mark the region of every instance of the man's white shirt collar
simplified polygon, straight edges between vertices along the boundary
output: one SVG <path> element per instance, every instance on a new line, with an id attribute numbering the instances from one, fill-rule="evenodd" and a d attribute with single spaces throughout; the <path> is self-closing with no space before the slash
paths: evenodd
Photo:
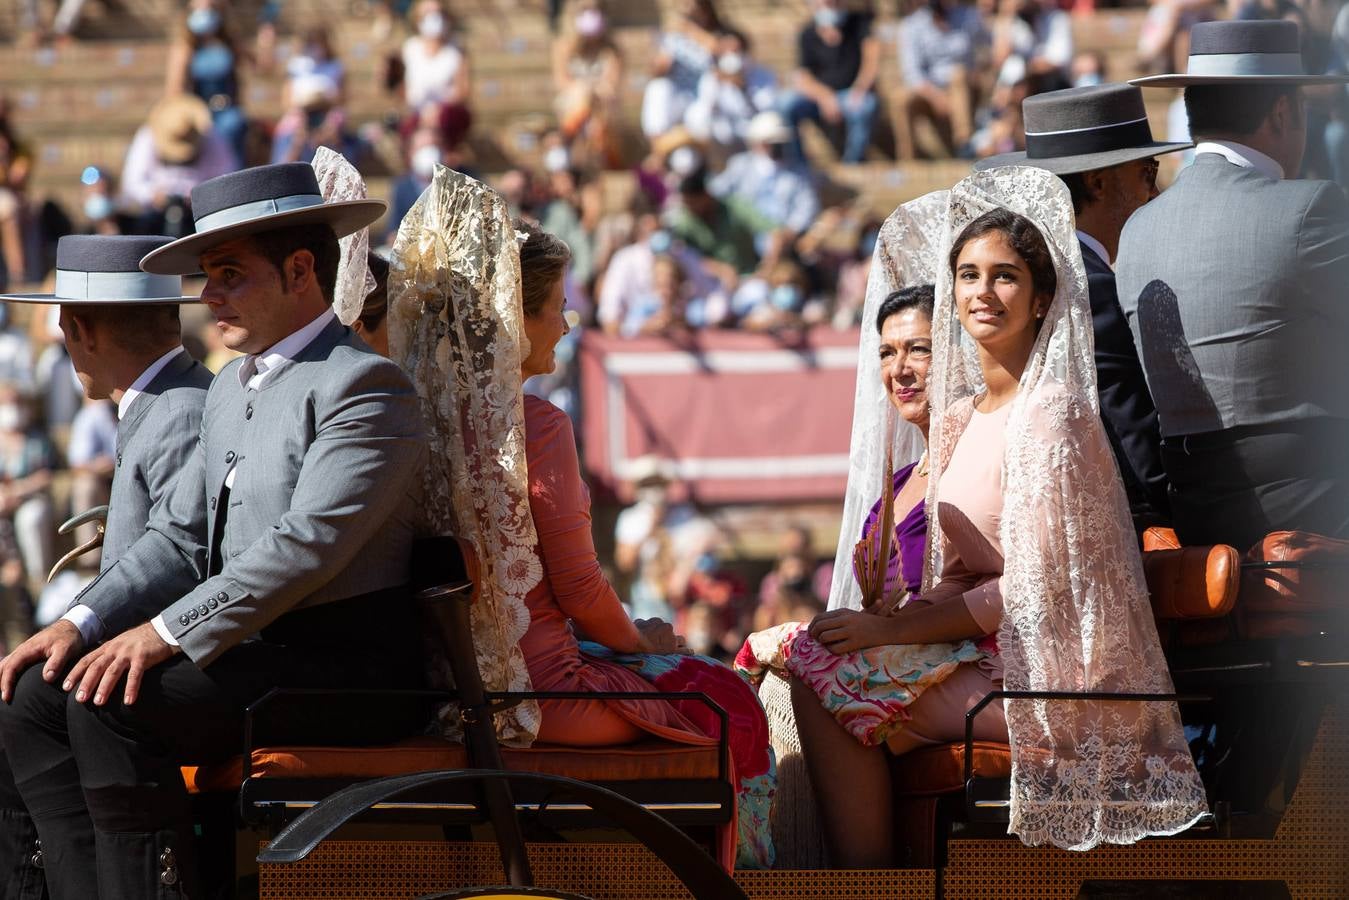
<path id="1" fill-rule="evenodd" d="M 1234 165 L 1246 168 L 1252 168 L 1276 180 L 1282 180 L 1286 177 L 1283 167 L 1269 156 L 1257 150 L 1236 142 L 1215 140 L 1199 142 L 1194 149 L 1194 154 L 1215 153 L 1221 155 Z"/>
<path id="2" fill-rule="evenodd" d="M 141 395 L 157 375 L 184 349 L 181 345 L 164 354 L 147 368 L 141 374 L 123 394 L 117 406 L 117 415 L 119 420 L 124 418 L 135 399 Z"/>
<path id="3" fill-rule="evenodd" d="M 336 312 L 330 307 L 308 324 L 284 338 L 262 353 L 246 356 L 238 371 L 241 386 L 257 390 L 281 368 L 291 362 L 313 342 L 329 323 L 336 319 Z"/>
<path id="4" fill-rule="evenodd" d="M 1076 234 L 1080 242 L 1096 253 L 1107 266 L 1113 268 L 1113 263 L 1111 258 L 1104 245 L 1092 236 L 1081 230 L 1077 230 Z"/>

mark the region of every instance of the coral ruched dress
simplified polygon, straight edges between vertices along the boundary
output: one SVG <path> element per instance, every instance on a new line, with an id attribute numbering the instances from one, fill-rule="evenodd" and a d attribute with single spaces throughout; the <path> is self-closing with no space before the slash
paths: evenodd
<path id="1" fill-rule="evenodd" d="M 542 399 L 525 395 L 526 448 L 531 506 L 544 573 L 541 581 L 526 597 L 532 623 L 520 643 L 535 690 L 653 692 L 654 686 L 623 665 L 582 656 L 571 622 L 586 638 L 621 652 L 636 652 L 640 636 L 599 565 L 593 543 L 589 491 L 582 478 L 571 423 L 562 411 Z M 666 701 L 554 701 L 543 701 L 539 741 L 576 746 L 598 746 L 630 743 L 648 734 L 683 743 L 712 744 L 716 742 Z"/>

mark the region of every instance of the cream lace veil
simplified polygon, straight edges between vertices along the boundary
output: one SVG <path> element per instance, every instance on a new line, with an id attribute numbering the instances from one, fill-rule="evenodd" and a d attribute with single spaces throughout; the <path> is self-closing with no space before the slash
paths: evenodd
<path id="1" fill-rule="evenodd" d="M 332 306 L 343 325 L 349 325 L 360 316 L 366 296 L 377 286 L 368 266 L 369 237 L 368 229 L 363 228 L 339 240 L 341 254 Z M 367 188 L 360 174 L 342 155 L 327 147 L 319 146 L 311 162 L 325 203 L 367 199 Z"/>
<path id="2" fill-rule="evenodd" d="M 880 379 L 879 338 L 874 324 L 882 303 L 889 294 L 903 287 L 934 282 L 945 226 L 947 191 L 937 191 L 901 205 L 883 223 L 875 246 L 862 313 L 847 489 L 828 607 L 861 609 L 861 589 L 853 573 L 853 550 L 867 516 L 882 492 L 887 438 L 893 434 L 895 470 L 919 459 L 926 446 L 920 430 L 895 416 Z"/>
<path id="3" fill-rule="evenodd" d="M 529 691 L 531 686 L 519 643 L 531 621 L 524 597 L 543 577 L 529 504 L 521 368 L 528 341 L 523 332 L 518 241 L 504 199 L 482 183 L 445 167 L 437 167 L 432 183 L 404 218 L 394 243 L 388 287 L 390 355 L 410 374 L 422 400 L 430 453 L 426 473 L 426 525 L 436 534 L 453 534 L 473 545 L 479 560 L 478 596 L 472 608 L 472 628 L 479 667 L 487 691 Z M 495 716 L 500 739 L 519 747 L 531 743 L 540 725 L 540 708 L 532 700 Z M 451 708 L 441 718 L 447 733 L 455 734 L 458 725 Z M 434 661 L 444 682 L 450 679 L 442 661 Z"/>
<path id="4" fill-rule="evenodd" d="M 951 189 L 943 261 L 954 239 L 970 221 L 999 205 L 1031 219 L 1046 239 L 1055 262 L 1059 284 L 1008 417 L 1000 533 L 1005 559 L 1002 587 L 1004 614 L 998 637 L 1008 690 L 1170 693 L 1173 689 L 1156 630 L 1122 483 L 1099 418 L 1089 297 L 1068 191 L 1056 177 L 1032 167 L 1006 167 L 974 174 Z M 1149 835 L 1177 833 L 1206 811 L 1205 793 L 1184 739 L 1176 704 L 1022 700 L 1005 702 L 1012 749 L 1011 831 L 1028 844 L 1048 843 L 1070 849 L 1087 849 L 1102 842 L 1130 843 Z M 956 315 L 949 264 L 939 269 L 934 327 L 934 374 L 928 388 L 932 409 L 928 579 L 942 571 L 942 534 L 936 508 L 941 473 L 972 412 L 971 400 L 981 389 L 977 359 Z"/>

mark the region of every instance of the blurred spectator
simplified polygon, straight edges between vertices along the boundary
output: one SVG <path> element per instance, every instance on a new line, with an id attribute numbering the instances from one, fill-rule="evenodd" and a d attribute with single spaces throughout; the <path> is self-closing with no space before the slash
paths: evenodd
<path id="1" fill-rule="evenodd" d="M 76 515 L 109 502 L 112 478 L 115 470 L 118 423 L 115 404 L 108 400 L 86 400 L 72 423 L 67 459 L 71 472 L 71 514 Z M 80 566 L 98 571 L 102 549 L 96 548 L 79 557 Z M 75 543 L 81 544 L 93 538 L 97 532 L 97 523 L 89 522 L 76 530 Z"/>
<path id="2" fill-rule="evenodd" d="M 42 4 L 39 0 L 20 0 L 20 28 L 29 44 L 39 43 L 51 37 L 59 44 L 68 41 L 79 23 L 87 0 L 61 0 L 48 28 L 42 21 L 40 13 Z"/>
<path id="3" fill-rule="evenodd" d="M 239 104 L 241 94 L 240 73 L 243 63 L 242 52 L 228 30 L 223 16 L 221 0 L 191 0 L 188 11 L 169 51 L 166 90 L 166 95 L 193 94 L 207 104 L 214 128 L 232 151 L 237 167 L 247 161 L 246 142 L 247 121 Z"/>
<path id="4" fill-rule="evenodd" d="M 1074 55 L 1074 43 L 1071 20 L 1068 14 L 1057 7 L 1056 0 L 999 0 L 998 11 L 992 29 L 992 63 L 1000 85 L 1007 86 L 1018 84 L 1031 77 L 1058 76 L 1063 82 L 1052 87 L 1044 86 L 1043 91 L 1067 86 L 1067 74 Z"/>
<path id="5" fill-rule="evenodd" d="M 81 211 L 83 216 L 85 233 L 108 235 L 114 235 L 122 233 L 114 201 L 115 190 L 108 173 L 94 166 L 87 166 L 81 175 Z"/>
<path id="6" fill-rule="evenodd" d="M 713 310 L 725 301 L 717 296 L 723 285 L 702 266 L 699 255 L 679 241 L 673 240 L 669 232 L 661 229 L 657 216 L 648 212 L 637 217 L 632 242 L 614 252 L 599 284 L 596 321 L 606 334 L 615 335 L 620 333 L 634 305 L 655 292 L 655 262 L 658 257 L 668 255 L 678 263 L 690 296 L 711 300 L 706 318 L 710 318 Z"/>
<path id="7" fill-rule="evenodd" d="M 1195 23 L 1212 20 L 1220 11 L 1221 4 L 1212 0 L 1149 0 L 1149 9 L 1140 30 L 1137 48 L 1138 66 L 1142 74 L 1183 71 L 1179 66 L 1188 57 L 1188 33 Z"/>
<path id="8" fill-rule="evenodd" d="M 1070 68 L 1069 78 L 1072 87 L 1083 87 L 1099 85 L 1108 81 L 1107 74 L 1107 61 L 1105 55 L 1101 51 L 1081 52 L 1074 58 Z"/>
<path id="9" fill-rule="evenodd" d="M 554 199 L 545 207 L 540 218 L 540 227 L 567 243 L 572 255 L 569 271 L 576 283 L 588 292 L 595 273 L 595 233 L 603 211 L 603 199 L 599 184 L 594 178 L 575 168 L 566 168 L 550 173 L 550 185 Z"/>
<path id="10" fill-rule="evenodd" d="M 440 145 L 438 131 L 423 126 L 413 133 L 408 144 L 408 169 L 393 181 L 386 242 L 391 243 L 403 219 L 416 201 L 431 183 L 434 173 L 435 166 L 443 162 L 444 153 Z"/>
<path id="11" fill-rule="evenodd" d="M 562 134 L 570 147 L 573 161 L 585 164 L 619 167 L 621 159 L 615 132 L 622 84 L 623 59 L 619 49 L 608 32 L 607 20 L 597 0 L 577 0 L 562 36 L 553 42 L 553 79 L 557 91 L 556 110 Z"/>
<path id="12" fill-rule="evenodd" d="M 273 134 L 271 163 L 309 162 L 320 145 L 337 151 L 354 164 L 360 164 L 365 153 L 365 144 L 347 125 L 346 113 L 340 102 L 340 85 L 328 75 L 315 72 L 295 78 L 290 83 L 288 93 L 291 99 L 291 106 L 278 123 Z"/>
<path id="13" fill-rule="evenodd" d="M 718 36 L 724 27 L 713 0 L 677 0 L 675 8 L 659 38 L 659 48 L 652 64 L 651 77 L 645 87 L 641 112 L 642 132 L 650 139 L 656 138 L 683 123 L 686 113 L 698 95 L 700 81 L 711 69 L 714 58 L 718 52 Z"/>
<path id="14" fill-rule="evenodd" d="M 792 260 L 782 259 L 770 266 L 762 277 L 746 283 L 736 294 L 732 308 L 742 328 L 755 331 L 772 331 L 801 327 L 805 322 L 805 315 L 810 297 L 810 281 L 804 269 Z"/>
<path id="15" fill-rule="evenodd" d="M 702 255 L 710 269 L 715 262 L 727 267 L 730 277 L 720 276 L 733 288 L 739 276 L 750 275 L 757 268 L 759 259 L 755 244 L 755 231 L 753 226 L 737 208 L 720 200 L 709 192 L 705 172 L 699 171 L 682 180 L 679 190 L 680 203 L 671 210 L 668 220 L 671 235 Z"/>
<path id="16" fill-rule="evenodd" d="M 17 385 L 21 390 L 30 391 L 33 385 L 33 364 L 30 341 L 25 334 L 13 325 L 11 304 L 0 302 L 0 382 Z"/>
<path id="17" fill-rule="evenodd" d="M 725 169 L 708 183 L 712 195 L 724 200 L 756 232 L 756 245 L 763 265 L 770 266 L 791 249 L 797 237 L 807 230 L 820 211 L 820 204 L 815 187 L 806 173 L 786 162 L 787 148 L 792 139 L 792 131 L 776 112 L 760 113 L 751 123 L 747 136 L 750 149 L 731 158 Z"/>
<path id="18" fill-rule="evenodd" d="M 36 308 L 32 324 L 35 348 L 39 346 L 33 379 L 48 435 L 61 449 L 66 447 L 71 425 L 84 400 L 83 390 L 79 383 L 65 343 L 64 335 L 59 325 L 60 306 L 49 306 Z"/>
<path id="19" fill-rule="evenodd" d="M 237 169 L 237 159 L 224 138 L 214 128 L 210 112 L 205 103 L 195 96 L 180 94 L 163 98 L 151 109 L 147 122 L 136 133 L 128 150 L 120 181 L 119 203 L 131 220 L 129 227 L 130 233 L 180 235 L 190 232 L 191 218 L 185 211 L 191 189 L 201 182 Z"/>
<path id="20" fill-rule="evenodd" d="M 316 75 L 322 76 L 337 87 L 337 103 L 346 103 L 346 91 L 345 66 L 335 53 L 330 33 L 326 27 L 320 25 L 307 28 L 297 39 L 297 46 L 287 64 L 288 91 L 293 91 L 296 82 L 306 77 Z M 288 103 L 294 103 L 293 97 L 288 96 Z"/>
<path id="21" fill-rule="evenodd" d="M 31 396 L 12 383 L 0 383 L 0 615 L 6 643 L 11 649 L 31 633 L 32 601 L 54 561 L 54 515 L 49 489 L 56 459 L 51 443 L 35 424 Z"/>
<path id="22" fill-rule="evenodd" d="M 864 159 L 877 109 L 875 86 L 880 57 L 880 43 L 871 33 L 872 16 L 868 13 L 845 11 L 841 0 L 812 0 L 813 19 L 801 32 L 798 41 L 798 67 L 794 74 L 796 88 L 781 99 L 782 109 L 792 128 L 790 156 L 797 163 L 804 160 L 799 133 L 800 123 L 808 120 L 827 125 L 832 133 L 842 126 L 844 134 L 841 160 L 846 163 L 860 162 Z"/>
<path id="23" fill-rule="evenodd" d="M 225 346 L 220 329 L 214 321 L 210 320 L 202 323 L 196 334 L 204 351 L 202 362 L 205 367 L 214 374 L 218 374 L 224 366 L 241 354 Z"/>
<path id="24" fill-rule="evenodd" d="M 683 270 L 678 261 L 667 253 L 655 255 L 652 264 L 652 276 L 650 289 L 633 297 L 619 331 L 623 337 L 649 336 L 668 336 L 687 329 L 686 309 L 689 301 L 688 287 Z"/>
<path id="25" fill-rule="evenodd" d="M 402 50 L 404 100 L 410 112 L 403 129 L 405 135 L 418 127 L 430 126 L 438 129 L 444 146 L 457 147 L 467 137 L 472 119 L 469 104 L 472 91 L 469 62 L 465 50 L 453 40 L 453 24 L 445 6 L 438 0 L 420 0 L 414 11 L 417 34 L 408 38 Z"/>
<path id="26" fill-rule="evenodd" d="M 27 187 L 32 170 L 33 157 L 26 145 L 18 138 L 11 125 L 9 103 L 0 101 L 0 265 L 0 285 L 27 280 L 28 268 L 26 263 L 29 234 L 29 212 L 26 200 Z"/>
<path id="27" fill-rule="evenodd" d="M 978 8 L 960 0 L 929 0 L 903 20 L 900 31 L 899 58 L 904 84 L 895 101 L 897 153 L 900 159 L 916 159 L 915 126 L 920 119 L 933 124 L 947 155 L 954 155 L 969 142 L 973 129 L 973 112 L 978 86 L 975 80 L 976 53 L 989 40 Z"/>
<path id="28" fill-rule="evenodd" d="M 774 72 L 752 60 L 748 39 L 738 31 L 726 31 L 718 40 L 715 65 L 702 75 L 695 99 L 685 115 L 685 122 L 690 133 L 699 140 L 719 146 L 723 153 L 743 149 L 749 124 L 756 114 L 775 109 L 778 99 L 777 81 Z"/>
<path id="29" fill-rule="evenodd" d="M 758 631 L 791 621 L 809 621 L 826 607 L 832 576 L 832 563 L 821 563 L 812 547 L 812 537 L 809 529 L 799 524 L 790 527 L 783 536 L 779 557 L 772 570 L 765 575 L 760 584 L 757 607 L 754 613 L 752 630 Z"/>

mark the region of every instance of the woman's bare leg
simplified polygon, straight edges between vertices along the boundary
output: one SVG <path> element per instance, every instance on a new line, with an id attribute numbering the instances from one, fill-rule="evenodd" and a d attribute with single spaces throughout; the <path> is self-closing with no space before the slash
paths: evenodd
<path id="1" fill-rule="evenodd" d="M 891 781 L 885 748 L 863 746 L 834 719 L 807 685 L 793 678 L 792 695 L 796 724 L 818 806 L 824 821 L 827 841 L 834 866 L 842 868 L 878 868 L 893 866 L 893 833 Z"/>

